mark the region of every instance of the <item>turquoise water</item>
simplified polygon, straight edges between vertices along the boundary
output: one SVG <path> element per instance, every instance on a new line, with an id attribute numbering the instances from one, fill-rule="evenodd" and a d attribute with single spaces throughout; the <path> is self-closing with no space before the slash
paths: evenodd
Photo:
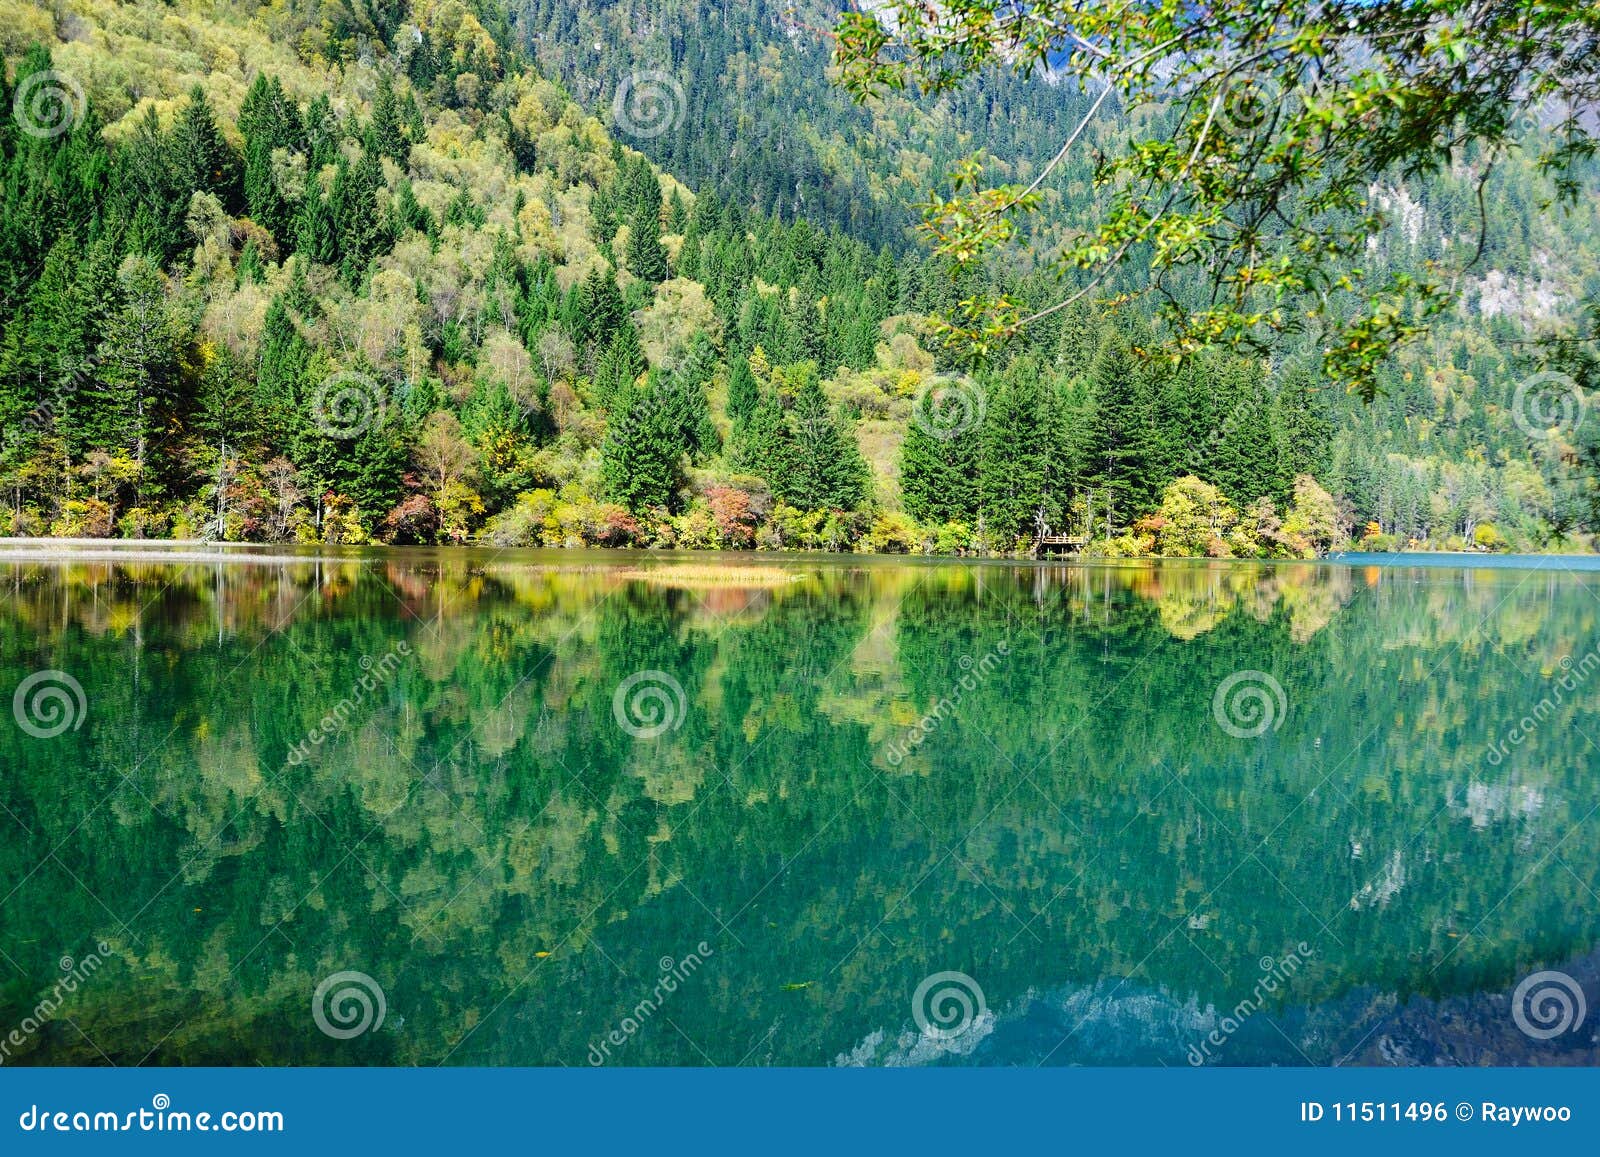
<path id="1" fill-rule="evenodd" d="M 21 563 L 0 567 L 0 687 L 13 708 L 0 733 L 0 1037 L 4 1064 L 1071 1064 L 1594 1063 L 1599 929 L 1600 575 L 1561 570 L 1402 566 L 1183 562 L 1092 567 L 812 558 L 396 551 L 286 561 Z M 1547 1040 L 1525 1032 L 1513 992 L 1538 970 L 1559 970 L 1586 999 L 1587 1017 Z"/>

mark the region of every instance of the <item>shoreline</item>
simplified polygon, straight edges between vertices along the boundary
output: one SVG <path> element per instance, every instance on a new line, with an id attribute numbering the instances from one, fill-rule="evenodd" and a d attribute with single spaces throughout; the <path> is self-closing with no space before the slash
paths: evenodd
<path id="1" fill-rule="evenodd" d="M 153 562 L 157 563 L 283 565 L 370 561 L 381 558 L 472 558 L 486 552 L 512 566 L 516 555 L 536 553 L 553 557 L 614 556 L 616 566 L 637 566 L 641 559 L 675 563 L 690 559 L 707 568 L 824 559 L 840 562 L 890 561 L 947 564 L 1027 564 L 1041 566 L 1125 567 L 1159 563 L 1218 563 L 1338 565 L 1352 567 L 1450 567 L 1464 569 L 1559 569 L 1600 571 L 1600 554 L 1535 554 L 1452 551 L 1374 552 L 1338 551 L 1317 559 L 1217 559 L 1204 556 L 1149 556 L 1118 558 L 1079 555 L 1047 557 L 810 551 L 698 550 L 596 547 L 497 547 L 484 543 L 402 547 L 379 543 L 348 546 L 305 545 L 154 539 L 0 538 L 0 564 Z"/>

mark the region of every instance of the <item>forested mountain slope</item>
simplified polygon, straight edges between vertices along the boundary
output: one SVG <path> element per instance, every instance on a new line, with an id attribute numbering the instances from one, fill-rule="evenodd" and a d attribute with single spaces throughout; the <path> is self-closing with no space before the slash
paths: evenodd
<path id="1" fill-rule="evenodd" d="M 897 243 L 908 216 L 900 174 L 933 172 L 979 141 L 1019 157 L 1047 140 L 1077 100 L 1060 87 L 1020 85 L 922 114 L 902 102 L 858 111 L 827 87 L 817 13 L 741 5 L 667 8 L 414 0 L 374 12 L 341 4 L 60 3 L 51 8 L 0 0 L 8 117 L 0 134 L 0 478 L 10 534 L 207 536 L 277 541 L 813 547 L 943 551 L 1028 549 L 1041 531 L 1094 534 L 1099 551 L 1301 555 L 1358 535 L 1377 543 L 1579 545 L 1593 518 L 1584 425 L 1534 429 L 1516 409 L 1517 343 L 1581 286 L 1596 234 L 1592 206 L 1567 219 L 1539 214 L 1534 176 L 1513 166 L 1498 181 L 1495 204 L 1528 206 L 1451 323 L 1396 369 L 1371 408 L 1320 382 L 1298 349 L 1260 360 L 1218 352 L 1177 367 L 1158 358 L 1138 310 L 1102 302 L 1059 314 L 982 367 L 943 362 L 923 320 L 973 290 Z M 1395 229 L 1374 240 L 1374 260 L 1409 261 L 1460 236 L 1460 191 L 1447 181 L 1413 194 L 1397 187 Z M 617 102 L 616 90 L 652 67 L 682 79 L 686 100 L 661 133 L 629 133 L 649 107 Z M 660 64 L 605 49 L 623 16 L 669 53 Z M 1069 166 L 1039 229 L 1067 228 L 1086 170 Z M 1021 267 L 995 271 L 1016 292 L 1045 299 L 1053 279 Z M 583 44 L 598 43 L 603 68 L 578 67 Z"/>

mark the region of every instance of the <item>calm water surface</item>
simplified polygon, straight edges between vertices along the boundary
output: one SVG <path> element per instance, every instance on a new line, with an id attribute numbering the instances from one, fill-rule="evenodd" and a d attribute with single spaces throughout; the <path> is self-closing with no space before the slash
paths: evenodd
<path id="1" fill-rule="evenodd" d="M 213 565 L 142 560 L 0 564 L 0 861 L 0 1031 L 23 1025 L 4 1063 L 1065 1064 L 1600 1063 L 1600 781 L 1600 574 L 1547 570 L 1182 563 L 1087 567 L 561 554 L 395 552 Z M 1587 990 L 1588 1022 L 1545 1042 L 1518 1030 L 1510 997 L 1522 978 L 1558 968 Z"/>

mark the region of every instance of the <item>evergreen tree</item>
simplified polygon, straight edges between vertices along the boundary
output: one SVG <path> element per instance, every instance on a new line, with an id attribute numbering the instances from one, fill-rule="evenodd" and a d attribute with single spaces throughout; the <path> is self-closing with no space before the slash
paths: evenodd
<path id="1" fill-rule="evenodd" d="M 174 128 L 169 154 L 179 187 L 185 190 L 211 192 L 230 212 L 239 208 L 239 176 L 237 158 L 216 124 L 209 101 L 201 87 L 196 84 L 190 92 L 188 101 Z"/>
<path id="2" fill-rule="evenodd" d="M 788 425 L 782 403 L 774 389 L 761 390 L 747 417 L 733 425 L 728 456 L 729 464 L 735 471 L 764 477 L 775 492 L 778 488 L 778 480 L 787 474 L 792 446 Z"/>
<path id="3" fill-rule="evenodd" d="M 806 373 L 788 417 L 789 443 L 780 465 L 779 476 L 771 480 L 777 493 L 792 505 L 805 510 L 830 509 L 855 510 L 866 500 L 871 474 L 852 433 L 830 407 L 814 369 Z"/>
<path id="4" fill-rule="evenodd" d="M 978 477 L 979 503 L 986 528 L 996 542 L 1006 545 L 1035 535 L 1038 518 L 1043 517 L 1046 462 L 1045 441 L 1041 427 L 1040 385 L 1037 363 L 1021 358 L 1010 367 L 990 392 L 981 429 L 981 444 Z"/>
<path id="5" fill-rule="evenodd" d="M 627 247 L 627 264 L 629 271 L 646 282 L 656 285 L 668 277 L 668 258 L 659 236 L 660 223 L 658 213 L 650 210 L 641 210 L 631 219 Z"/>
<path id="6" fill-rule="evenodd" d="M 658 380 L 653 374 L 642 387 L 628 384 L 618 396 L 602 447 L 601 472 L 606 495 L 637 516 L 646 516 L 658 509 L 672 510 L 684 481 L 683 466 L 684 448 L 677 426 L 658 393 Z"/>
<path id="7" fill-rule="evenodd" d="M 395 94 L 392 78 L 387 70 L 380 70 L 376 91 L 373 100 L 373 112 L 365 137 L 366 150 L 378 157 L 386 157 L 404 167 L 409 154 L 409 145 L 401 119 L 401 110 Z"/>
<path id="8" fill-rule="evenodd" d="M 612 410 L 624 401 L 631 401 L 634 395 L 630 393 L 638 377 L 645 372 L 647 363 L 635 328 L 631 322 L 625 320 L 617 329 L 596 367 L 595 382 L 597 401 L 605 409 Z"/>
<path id="9" fill-rule="evenodd" d="M 922 395 L 915 404 L 918 408 L 907 427 L 900 458 L 902 496 L 907 512 L 921 522 L 970 522 L 977 515 L 979 434 L 976 429 L 957 429 L 941 423 L 931 395 Z"/>
<path id="10" fill-rule="evenodd" d="M 757 404 L 759 397 L 756 381 L 750 370 L 748 359 L 741 356 L 733 357 L 730 365 L 726 411 L 731 422 L 736 426 L 752 414 Z"/>
<path id="11" fill-rule="evenodd" d="M 698 462 L 714 454 L 720 446 L 720 437 L 711 415 L 705 387 L 715 372 L 715 353 L 708 338 L 702 333 L 696 333 L 683 359 L 662 384 L 663 402 L 692 461 Z"/>
<path id="12" fill-rule="evenodd" d="M 1138 515 L 1154 509 L 1157 494 L 1151 487 L 1150 407 L 1143 376 L 1123 336 L 1115 334 L 1103 342 L 1091 368 L 1092 410 L 1085 433 L 1085 480 L 1097 493 L 1097 510 L 1110 511 L 1118 523 L 1125 525 Z"/>
<path id="13" fill-rule="evenodd" d="M 319 177 L 315 174 L 309 174 L 305 190 L 295 221 L 295 249 L 298 254 L 320 264 L 332 264 L 337 260 L 338 250 L 337 224 L 327 196 L 323 193 Z"/>
<path id="14" fill-rule="evenodd" d="M 578 297 L 574 329 L 574 335 L 580 343 L 604 349 L 609 343 L 626 316 L 626 307 L 614 274 L 608 269 L 596 265 L 585 279 Z"/>
<path id="15" fill-rule="evenodd" d="M 1285 453 L 1275 425 L 1274 409 L 1260 365 L 1247 359 L 1227 358 L 1214 382 L 1224 417 L 1211 457 L 1211 480 L 1239 508 L 1260 497 L 1269 497 L 1281 506 L 1287 503 L 1292 486 L 1292 472 L 1286 471 Z"/>

